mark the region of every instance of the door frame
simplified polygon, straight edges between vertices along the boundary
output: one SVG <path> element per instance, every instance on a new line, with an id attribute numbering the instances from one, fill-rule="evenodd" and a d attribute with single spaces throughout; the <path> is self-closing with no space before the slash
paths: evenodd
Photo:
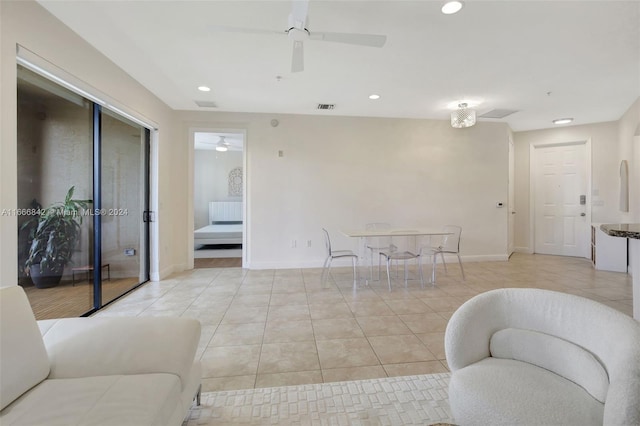
<path id="1" fill-rule="evenodd" d="M 508 139 L 508 200 L 507 204 L 508 212 L 507 223 L 508 227 L 507 234 L 507 256 L 510 257 L 515 250 L 515 145 L 512 134 L 510 132 Z"/>
<path id="2" fill-rule="evenodd" d="M 248 248 L 248 234 L 250 227 L 249 203 L 250 204 L 249 194 L 248 171 L 247 167 L 248 159 L 248 145 L 247 130 L 238 128 L 216 127 L 212 125 L 210 126 L 190 126 L 188 129 L 188 138 L 189 144 L 188 157 L 188 182 L 187 219 L 186 223 L 187 227 L 187 269 L 193 269 L 194 267 L 194 185 L 195 174 L 194 161 L 195 152 L 194 143 L 194 135 L 196 132 L 215 133 L 235 133 L 243 135 L 243 157 L 242 161 L 243 173 L 243 223 L 242 227 L 243 231 L 242 240 L 242 268 L 247 268 L 250 263 L 250 254 Z"/>
<path id="3" fill-rule="evenodd" d="M 591 203 L 592 197 L 592 160 L 591 137 L 586 139 L 561 142 L 542 142 L 530 144 L 529 157 L 529 219 L 529 239 L 531 252 L 535 254 L 535 230 L 536 220 L 535 215 L 536 199 L 535 195 L 536 187 L 535 169 L 536 149 L 541 148 L 557 147 L 575 145 L 584 145 L 585 149 L 586 183 L 586 222 L 588 226 L 585 232 L 585 246 L 583 252 L 585 258 L 590 258 L 590 253 L 589 246 L 590 242 L 589 233 L 589 227 L 591 223 L 592 209 Z"/>

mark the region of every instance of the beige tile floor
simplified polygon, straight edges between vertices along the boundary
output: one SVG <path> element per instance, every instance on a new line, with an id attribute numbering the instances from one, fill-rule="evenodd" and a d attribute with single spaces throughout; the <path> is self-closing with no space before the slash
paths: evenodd
<path id="1" fill-rule="evenodd" d="M 320 285 L 321 269 L 245 270 L 239 268 L 197 269 L 177 274 L 163 281 L 149 283 L 95 315 L 102 316 L 180 316 L 196 318 L 202 323 L 202 335 L 197 355 L 203 363 L 203 391 L 208 391 L 304 384 L 444 372 L 448 371 L 442 342 L 448 319 L 459 305 L 476 294 L 500 287 L 534 287 L 566 292 L 594 299 L 630 315 L 632 311 L 631 279 L 627 274 L 596 271 L 587 259 L 538 255 L 514 254 L 508 262 L 464 263 L 466 278 L 464 282 L 456 264 L 450 264 L 448 274 L 439 268 L 437 286 L 421 288 L 419 281 L 409 281 L 407 289 L 399 278 L 390 293 L 385 280 L 362 285 L 354 291 L 350 268 L 338 268 L 332 272 L 333 278 L 328 289 Z"/>

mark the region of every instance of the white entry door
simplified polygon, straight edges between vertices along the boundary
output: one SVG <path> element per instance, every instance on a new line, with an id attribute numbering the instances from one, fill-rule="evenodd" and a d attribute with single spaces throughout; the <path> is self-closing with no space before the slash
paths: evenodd
<path id="1" fill-rule="evenodd" d="M 588 200 L 587 167 L 586 143 L 535 147 L 534 177 L 535 176 L 534 214 L 535 220 L 535 253 L 546 254 L 587 257 L 589 242 L 589 229 L 587 205 Z"/>

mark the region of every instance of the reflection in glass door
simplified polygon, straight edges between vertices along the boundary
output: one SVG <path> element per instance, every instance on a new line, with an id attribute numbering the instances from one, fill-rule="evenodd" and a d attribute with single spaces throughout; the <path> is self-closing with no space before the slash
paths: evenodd
<path id="1" fill-rule="evenodd" d="M 18 200 L 18 282 L 25 289 L 38 319 L 79 316 L 93 308 L 93 288 L 91 281 L 93 250 L 93 226 L 91 218 L 86 215 L 87 210 L 83 209 L 72 221 L 77 223 L 77 235 L 68 236 L 69 214 L 61 209 L 69 190 L 73 188 L 72 199 L 83 200 L 92 199 L 92 127 L 91 102 L 19 65 L 17 86 L 18 112 L 17 116 Z M 49 223 L 45 223 L 45 218 L 37 214 L 44 209 L 54 214 L 48 218 Z M 51 258 L 61 256 L 63 262 L 51 262 Z M 63 269 L 58 273 L 53 263 L 59 263 Z M 40 265 L 49 261 L 49 267 Z"/>
<path id="2" fill-rule="evenodd" d="M 146 169 L 145 165 L 148 142 L 148 131 L 140 126 L 103 109 L 101 137 L 102 141 L 101 160 L 101 190 L 102 254 L 101 258 L 104 270 L 111 274 L 102 283 L 102 302 L 106 304 L 141 283 L 148 280 L 146 265 L 146 249 L 145 245 L 147 224 L 143 220 L 143 213 L 146 209 L 147 193 L 145 183 Z"/>

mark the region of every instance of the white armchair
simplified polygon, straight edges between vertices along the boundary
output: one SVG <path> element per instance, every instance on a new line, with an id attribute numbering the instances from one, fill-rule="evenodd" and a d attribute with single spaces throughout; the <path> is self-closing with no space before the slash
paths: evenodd
<path id="1" fill-rule="evenodd" d="M 457 425 L 640 425 L 640 323 L 614 309 L 591 300 L 568 294 L 537 289 L 498 289 L 481 294 L 464 303 L 449 320 L 445 335 L 446 358 L 452 374 L 449 391 L 451 410 Z"/>

